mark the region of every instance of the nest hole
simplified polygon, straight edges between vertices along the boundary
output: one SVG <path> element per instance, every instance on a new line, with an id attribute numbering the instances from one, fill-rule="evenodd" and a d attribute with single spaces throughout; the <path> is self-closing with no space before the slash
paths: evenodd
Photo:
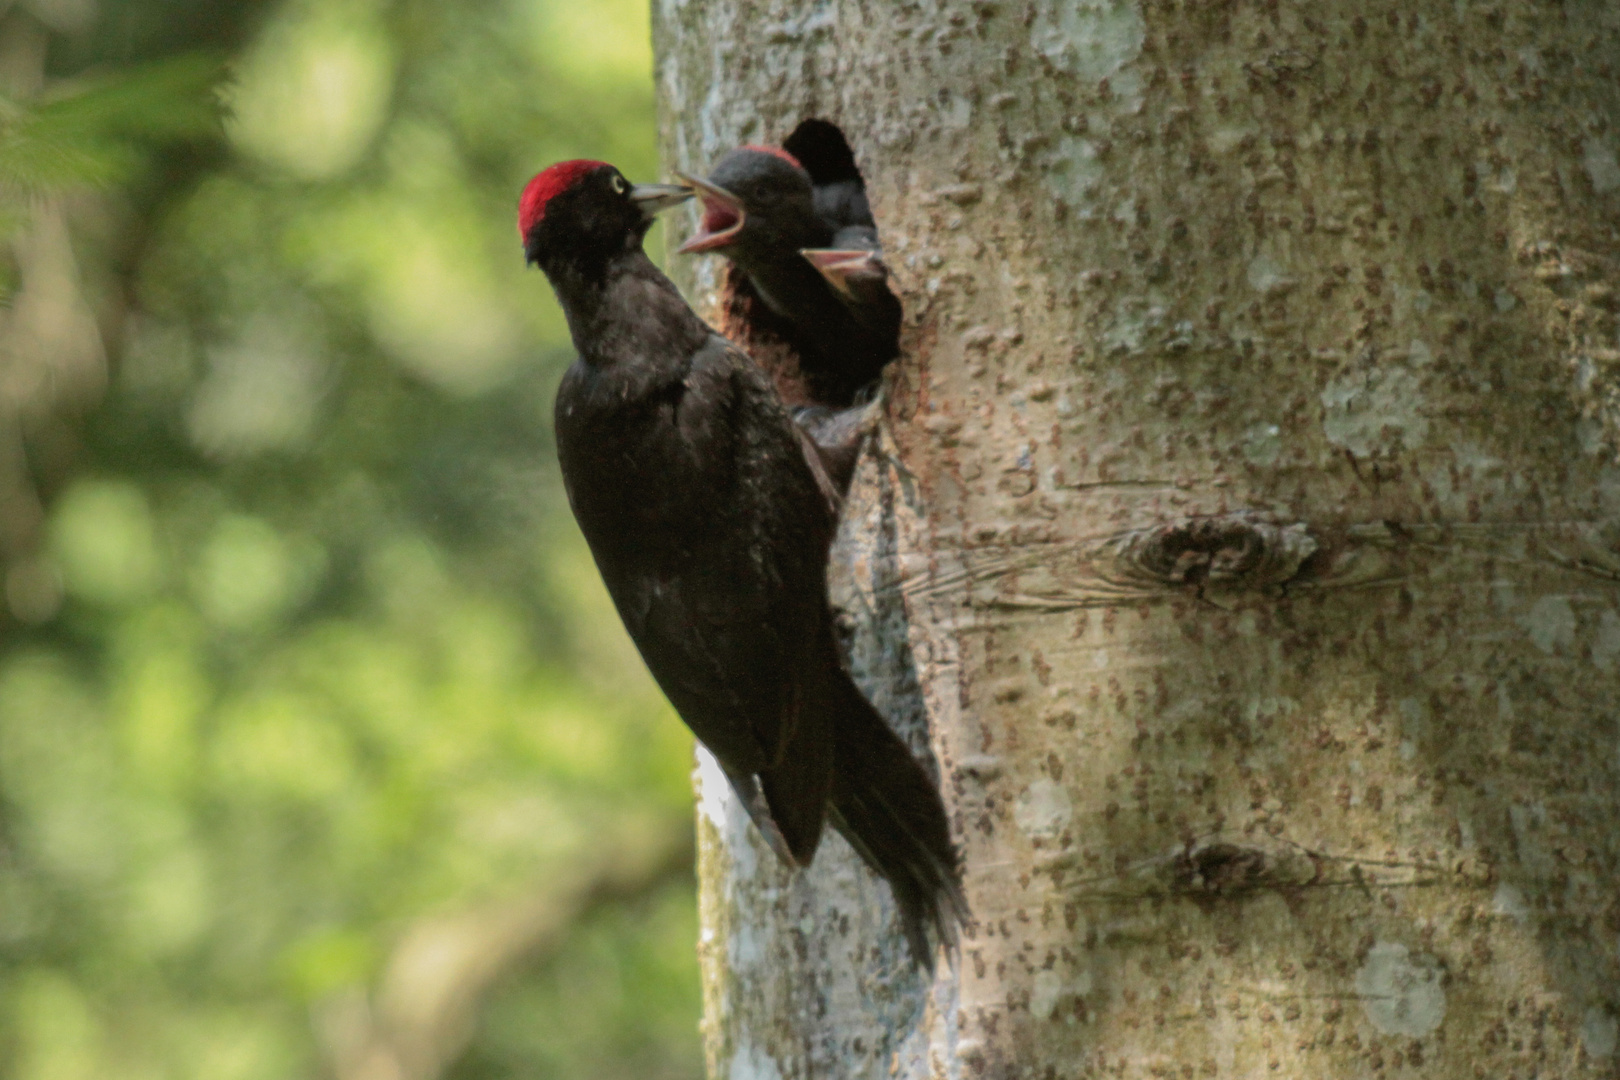
<path id="1" fill-rule="evenodd" d="M 840 407 L 861 402 L 820 397 L 800 364 L 799 336 L 792 324 L 762 301 L 745 274 L 728 260 L 720 277 L 720 331 L 743 348 L 772 377 L 784 402 L 791 407 L 818 405 Z M 804 119 L 783 142 L 781 147 L 798 160 L 816 186 L 854 181 L 864 196 L 865 183 L 849 143 L 837 125 L 823 118 Z"/>

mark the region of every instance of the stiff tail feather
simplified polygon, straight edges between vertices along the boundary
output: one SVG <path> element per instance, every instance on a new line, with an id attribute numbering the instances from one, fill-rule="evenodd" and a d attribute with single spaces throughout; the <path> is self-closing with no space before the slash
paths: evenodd
<path id="1" fill-rule="evenodd" d="M 834 721 L 835 761 L 830 820 L 865 862 L 890 884 L 913 955 L 919 964 L 932 971 L 935 952 L 928 932 L 954 953 L 958 927 L 970 918 L 960 883 L 960 865 L 939 791 L 922 765 L 845 675 L 843 699 Z"/>
<path id="2" fill-rule="evenodd" d="M 821 836 L 829 802 L 835 749 L 827 727 L 834 718 L 824 708 L 803 708 L 797 702 L 785 720 L 790 726 L 785 745 L 780 748 L 779 759 L 772 767 L 752 775 L 725 770 L 746 811 L 777 856 L 789 866 L 810 866 Z"/>
<path id="3" fill-rule="evenodd" d="M 775 826 L 792 857 L 789 863 L 808 867 L 816 851 L 823 828 L 832 780 L 835 750 L 827 728 L 830 717 L 811 709 L 800 709 L 779 763 L 759 776 L 760 787 Z"/>

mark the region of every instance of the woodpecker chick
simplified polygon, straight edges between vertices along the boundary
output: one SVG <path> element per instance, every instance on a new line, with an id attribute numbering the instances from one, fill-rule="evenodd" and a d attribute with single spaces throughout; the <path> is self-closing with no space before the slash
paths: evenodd
<path id="1" fill-rule="evenodd" d="M 802 251 L 850 307 L 853 315 L 874 333 L 898 338 L 902 314 L 900 303 L 888 286 L 888 274 L 864 183 L 852 151 L 839 128 L 827 121 L 811 118 L 800 124 L 784 143 L 783 149 L 794 157 L 810 177 L 817 215 L 834 231 L 829 248 Z"/>
<path id="2" fill-rule="evenodd" d="M 940 795 L 926 772 L 854 684 L 839 662 L 825 569 L 836 522 L 814 455 L 760 368 L 700 320 L 646 256 L 641 243 L 656 211 L 688 196 L 683 188 L 631 184 L 609 164 L 578 160 L 552 166 L 532 180 L 521 199 L 519 225 L 528 259 L 544 270 L 565 313 L 579 356 L 561 381 L 554 410 L 558 455 L 571 507 L 622 620 L 651 672 L 682 718 L 718 761 L 750 816 L 778 856 L 791 865 L 808 865 L 828 819 L 892 889 L 917 962 L 933 966 L 929 929 L 949 945 L 964 914 L 957 859 Z"/>
<path id="3" fill-rule="evenodd" d="M 900 304 L 889 290 L 880 259 L 869 265 L 878 252 L 868 210 L 861 225 L 861 211 L 817 194 L 809 175 L 789 153 L 776 147 L 744 146 L 724 155 L 706 180 L 684 178 L 696 188 L 704 208 L 700 231 L 678 249 L 684 253 L 715 252 L 725 255 L 741 269 L 764 304 L 786 323 L 786 336 L 799 354 L 801 368 L 818 402 L 834 406 L 850 405 L 879 377 L 884 366 L 898 354 Z M 865 205 L 864 191 L 858 192 L 860 207 Z M 846 251 L 838 244 L 856 244 Z"/>

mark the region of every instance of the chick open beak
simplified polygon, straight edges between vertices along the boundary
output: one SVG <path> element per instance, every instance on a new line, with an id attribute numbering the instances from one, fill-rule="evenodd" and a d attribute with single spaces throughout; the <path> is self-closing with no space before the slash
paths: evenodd
<path id="1" fill-rule="evenodd" d="M 746 214 L 740 199 L 723 189 L 706 181 L 677 173 L 679 177 L 694 189 L 703 206 L 700 231 L 677 249 L 681 253 L 696 253 L 712 251 L 725 247 L 734 241 L 744 225 Z"/>
<path id="2" fill-rule="evenodd" d="M 835 290 L 848 297 L 853 297 L 853 282 L 886 280 L 887 274 L 880 258 L 872 251 L 857 249 L 808 249 L 801 249 L 800 254 L 815 267 Z"/>

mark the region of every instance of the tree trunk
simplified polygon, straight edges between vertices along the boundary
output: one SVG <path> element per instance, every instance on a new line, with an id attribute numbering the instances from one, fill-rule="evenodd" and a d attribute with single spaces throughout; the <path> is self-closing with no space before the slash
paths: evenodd
<path id="1" fill-rule="evenodd" d="M 911 970 L 886 891 L 835 836 L 801 875 L 777 866 L 711 770 L 699 769 L 707 1062 L 713 1077 L 1617 1077 L 1620 815 L 1614 676 L 1620 661 L 1620 472 L 1610 462 L 1620 402 L 1615 316 L 1620 212 L 1620 11 L 1612 3 L 1444 0 L 1293 5 L 1205 0 L 868 1 L 657 0 L 654 19 L 666 163 L 701 173 L 732 144 L 780 140 L 809 115 L 837 122 L 855 148 L 907 307 L 906 354 L 890 374 L 881 437 L 863 461 L 835 560 L 835 597 L 854 622 L 853 663 L 866 690 L 939 763 L 977 924 L 931 979 Z M 674 267 L 719 318 L 717 264 L 679 260 Z"/>

